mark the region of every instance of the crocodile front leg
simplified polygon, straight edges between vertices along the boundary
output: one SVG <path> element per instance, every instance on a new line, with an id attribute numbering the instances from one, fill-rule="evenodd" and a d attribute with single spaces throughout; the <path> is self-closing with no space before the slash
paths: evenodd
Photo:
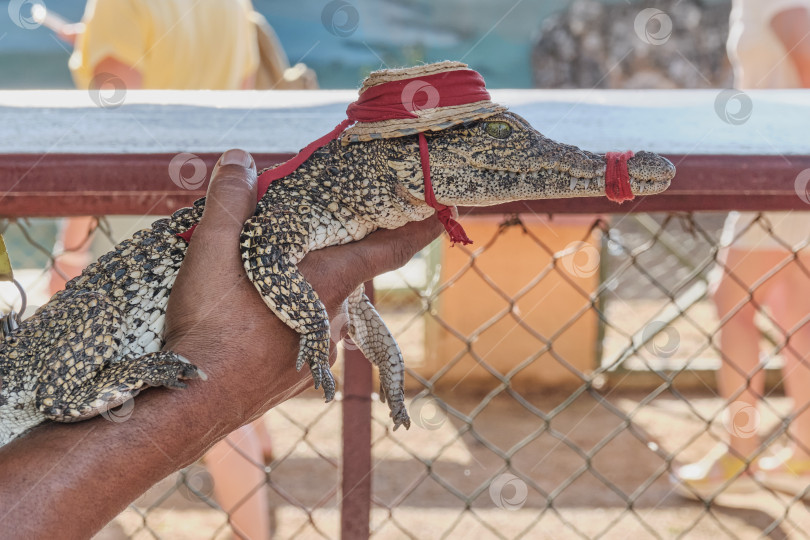
<path id="1" fill-rule="evenodd" d="M 349 335 L 363 353 L 379 370 L 381 399 L 388 402 L 391 417 L 394 422 L 395 431 L 400 425 L 410 428 L 410 419 L 404 403 L 404 362 L 402 353 L 396 341 L 369 299 L 365 294 L 363 284 L 348 297 Z"/>
<path id="2" fill-rule="evenodd" d="M 88 419 L 115 407 L 134 397 L 144 388 L 150 386 L 163 386 L 171 388 L 186 388 L 183 380 L 199 378 L 206 379 L 204 373 L 180 355 L 169 351 L 159 351 L 132 358 L 128 358 L 109 365 L 97 372 L 93 378 L 74 388 L 52 395 L 48 394 L 46 385 L 41 386 L 37 396 L 37 404 L 40 410 L 49 419 L 61 422 L 73 422 Z"/>
<path id="3" fill-rule="evenodd" d="M 287 325 L 301 335 L 296 369 L 300 370 L 305 362 L 309 365 L 316 389 L 322 385 L 327 403 L 335 396 L 335 383 L 329 366 L 330 337 L 328 316 L 325 308 L 317 294 L 295 265 L 303 256 L 308 236 L 306 231 L 300 224 L 300 216 L 279 212 L 272 212 L 252 217 L 244 226 L 240 242 L 243 261 L 248 277 L 260 293 L 265 304 Z"/>
<path id="4" fill-rule="evenodd" d="M 93 417 L 124 402 L 145 386 L 183 387 L 181 380 L 202 376 L 198 369 L 172 352 L 156 352 L 137 357 L 130 356 L 118 361 L 124 329 L 122 325 L 123 318 L 118 308 L 107 296 L 93 292 L 67 290 L 59 295 L 60 303 L 47 306 L 31 318 L 25 329 L 14 337 L 21 341 L 36 340 L 38 336 L 52 336 L 52 346 L 43 354 L 32 392 L 32 398 L 37 411 L 45 418 L 61 422 L 73 422 Z"/>

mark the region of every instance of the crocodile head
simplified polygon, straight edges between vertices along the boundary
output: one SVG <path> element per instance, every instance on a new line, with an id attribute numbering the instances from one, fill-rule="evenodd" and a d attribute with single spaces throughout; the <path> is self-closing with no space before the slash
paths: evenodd
<path id="1" fill-rule="evenodd" d="M 605 196 L 605 156 L 552 141 L 535 130 L 526 120 L 511 112 L 503 112 L 487 118 L 441 131 L 426 133 L 430 156 L 431 178 L 437 201 L 445 205 L 486 206 L 518 200 Z M 665 191 L 675 174 L 675 167 L 670 161 L 654 153 L 641 151 L 627 161 L 633 195 L 649 195 Z M 392 139 L 388 141 L 394 151 L 393 158 L 388 160 L 388 166 L 412 197 L 424 201 L 424 186 L 415 136 L 404 139 Z"/>

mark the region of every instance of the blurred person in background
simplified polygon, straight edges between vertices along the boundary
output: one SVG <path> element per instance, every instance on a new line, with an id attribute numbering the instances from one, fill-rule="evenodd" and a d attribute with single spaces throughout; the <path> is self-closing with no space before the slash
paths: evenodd
<path id="1" fill-rule="evenodd" d="M 103 89 L 105 85 L 132 90 L 140 89 L 235 90 L 255 88 L 257 79 L 261 87 L 310 88 L 317 86 L 313 71 L 300 64 L 291 69 L 272 29 L 264 18 L 253 10 L 250 0 L 89 0 L 81 23 L 69 24 L 54 13 L 40 12 L 41 22 L 74 48 L 68 66 L 78 89 Z M 221 507 L 230 514 L 230 523 L 237 536 L 259 540 L 270 537 L 269 504 L 266 490 L 256 487 L 265 483 L 264 464 L 272 459 L 272 444 L 262 418 L 234 432 L 211 449 L 204 460 L 213 478 L 214 493 Z M 77 275 L 91 262 L 90 247 L 95 221 L 91 216 L 65 219 L 55 249 L 58 256 L 51 272 L 51 295 L 65 287 L 66 281 Z"/>
<path id="2" fill-rule="evenodd" d="M 44 23 L 75 48 L 69 60 L 69 67 L 77 89 L 101 89 L 106 83 L 129 90 L 144 89 L 247 89 L 253 87 L 258 64 L 258 51 L 255 27 L 250 18 L 252 7 L 249 0 L 173 0 L 169 1 L 89 0 L 81 23 L 69 24 L 53 13 L 40 14 Z M 94 218 L 82 217 L 65 220 L 55 251 L 60 254 L 51 273 L 50 294 L 63 289 L 66 281 L 79 274 L 90 261 L 89 244 Z"/>
<path id="3" fill-rule="evenodd" d="M 89 0 L 81 23 L 70 24 L 56 14 L 48 12 L 35 14 L 62 39 L 74 47 L 68 64 L 77 89 L 101 89 L 105 84 L 128 90 L 145 89 L 235 90 L 240 89 L 317 89 L 317 79 L 313 71 L 300 63 L 291 67 L 273 30 L 262 15 L 254 11 L 249 0 L 173 0 L 169 1 Z M 50 293 L 63 289 L 66 281 L 78 275 L 89 262 L 90 233 L 96 224 L 92 217 L 66 219 L 55 250 L 60 255 L 51 273 Z"/>
<path id="4" fill-rule="evenodd" d="M 803 494 L 810 485 L 810 312 L 810 215 L 804 212 L 763 212 L 731 212 L 725 223 L 719 256 L 721 276 L 714 286 L 713 297 L 720 320 L 724 321 L 719 340 L 722 362 L 718 375 L 718 388 L 727 405 L 725 423 L 730 434 L 729 443 L 719 445 L 700 461 L 681 467 L 675 474 L 678 491 L 687 497 L 709 497 L 719 492 L 746 492 L 756 490 L 759 483 L 795 495 Z M 727 48 L 734 71 L 736 88 L 743 89 L 810 88 L 810 0 L 733 0 Z M 759 417 L 757 407 L 764 393 L 765 373 L 760 358 L 761 333 L 755 323 L 755 316 L 762 307 L 768 308 L 770 317 L 776 325 L 784 364 L 782 369 L 785 392 L 793 400 L 789 429 L 790 445 L 772 456 L 759 458 L 761 442 L 756 432 Z"/>
<path id="5" fill-rule="evenodd" d="M 255 27 L 250 18 L 252 7 L 249 0 L 173 0 L 169 1 L 103 0 L 89 0 L 81 23 L 69 24 L 54 14 L 41 14 L 43 22 L 74 48 L 69 60 L 69 67 L 77 89 L 99 89 L 108 84 L 127 89 L 247 89 L 253 87 L 258 64 L 258 51 Z M 56 250 L 60 255 L 51 274 L 51 295 L 65 287 L 65 282 L 78 274 L 90 262 L 89 233 L 94 228 L 94 219 L 89 217 L 67 219 L 63 226 Z"/>

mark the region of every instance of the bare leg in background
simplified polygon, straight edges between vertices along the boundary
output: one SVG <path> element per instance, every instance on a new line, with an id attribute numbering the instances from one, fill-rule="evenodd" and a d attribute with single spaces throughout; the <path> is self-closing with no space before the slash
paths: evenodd
<path id="1" fill-rule="evenodd" d="M 54 254 L 58 255 L 50 272 L 49 292 L 51 296 L 64 288 L 67 281 L 81 274 L 82 270 L 91 262 L 90 248 L 92 241 L 92 234 L 96 227 L 96 218 L 88 216 L 67 218 L 62 221 L 57 238 Z"/>
<path id="2" fill-rule="evenodd" d="M 243 538 L 251 540 L 270 540 L 270 517 L 268 511 L 269 505 L 264 468 L 264 458 L 261 444 L 252 423 L 233 432 L 225 439 L 216 444 L 205 456 L 205 464 L 214 481 L 214 493 L 219 504 L 230 516 L 230 523 L 236 538 Z"/>
<path id="3" fill-rule="evenodd" d="M 794 458 L 810 460 L 810 380 L 810 316 L 806 302 L 810 295 L 810 254 L 800 252 L 799 259 L 790 263 L 779 275 L 778 287 L 774 287 L 769 300 L 777 325 L 781 328 L 780 338 L 788 340 L 782 352 L 784 360 L 783 379 L 786 395 L 791 398 L 793 418 L 790 424 L 789 431 Z"/>
<path id="4" fill-rule="evenodd" d="M 761 334 L 754 321 L 757 310 L 755 304 L 761 308 L 770 279 L 756 286 L 773 267 L 774 263 L 784 258 L 784 254 L 776 251 L 751 251 L 728 247 L 720 257 L 725 269 L 713 296 L 719 320 L 728 319 L 720 330 L 719 341 L 722 362 L 717 377 L 718 391 L 728 403 L 742 402 L 756 409 L 764 390 L 764 372 L 759 366 L 759 347 Z M 738 435 L 729 432 L 729 447 L 733 455 L 746 460 L 751 459 L 760 447 L 760 440 L 756 433 L 745 432 Z M 741 419 L 730 418 L 732 423 Z M 750 301 L 752 293 L 754 304 Z"/>

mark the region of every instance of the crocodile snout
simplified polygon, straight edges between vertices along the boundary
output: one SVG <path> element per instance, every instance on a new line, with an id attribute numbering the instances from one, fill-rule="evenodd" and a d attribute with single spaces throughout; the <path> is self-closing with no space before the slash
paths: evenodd
<path id="1" fill-rule="evenodd" d="M 676 172 L 675 166 L 667 159 L 655 153 L 644 151 L 640 151 L 627 161 L 632 193 L 636 195 L 650 195 L 660 193 L 667 189 Z"/>
<path id="2" fill-rule="evenodd" d="M 628 171 L 631 178 L 640 181 L 669 183 L 675 175 L 675 166 L 667 159 L 655 153 L 644 151 L 640 151 L 628 160 Z"/>

